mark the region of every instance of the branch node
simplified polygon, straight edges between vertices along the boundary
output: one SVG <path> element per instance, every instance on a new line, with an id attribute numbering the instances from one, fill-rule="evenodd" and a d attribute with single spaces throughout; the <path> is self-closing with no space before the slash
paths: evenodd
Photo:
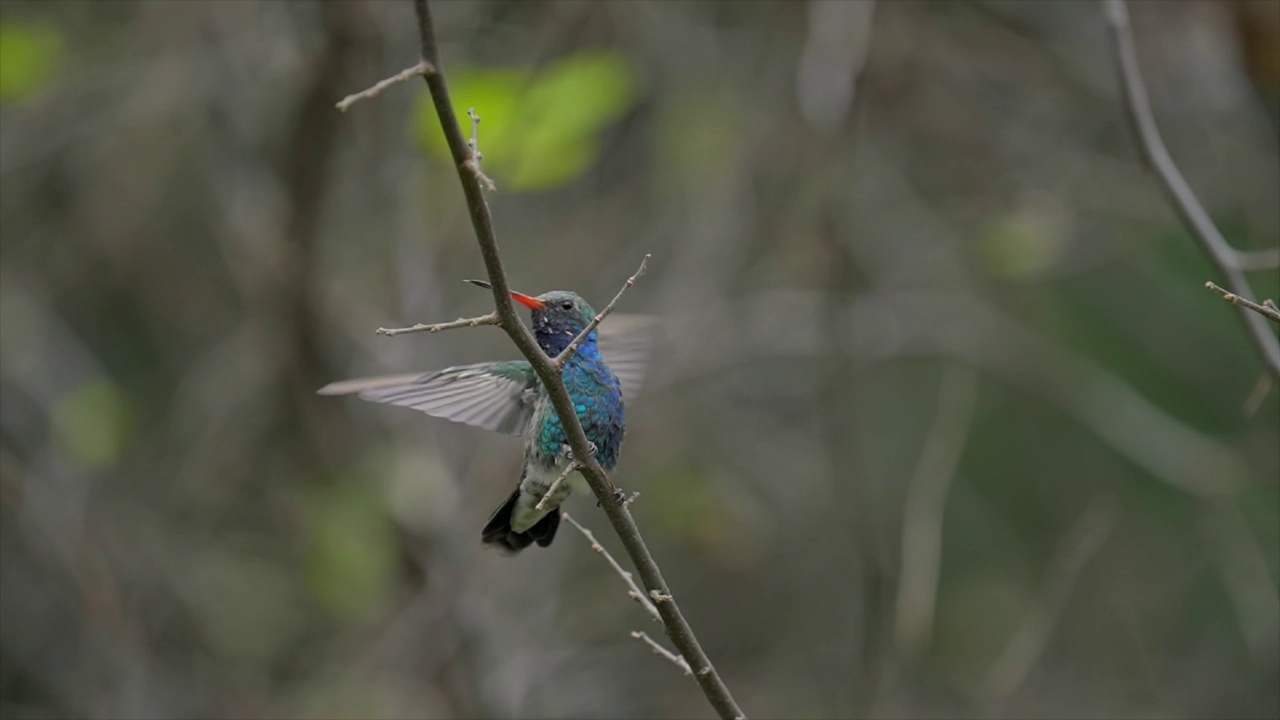
<path id="1" fill-rule="evenodd" d="M 473 107 L 467 109 L 467 114 L 472 122 L 472 134 L 467 144 L 471 152 L 471 156 L 464 165 L 472 172 L 488 191 L 496 192 L 496 184 L 481 170 L 481 163 L 484 157 L 479 148 L 478 133 L 481 119 Z"/>
<path id="2" fill-rule="evenodd" d="M 650 591 L 649 596 L 655 603 L 662 603 L 672 601 L 672 596 L 655 589 Z"/>

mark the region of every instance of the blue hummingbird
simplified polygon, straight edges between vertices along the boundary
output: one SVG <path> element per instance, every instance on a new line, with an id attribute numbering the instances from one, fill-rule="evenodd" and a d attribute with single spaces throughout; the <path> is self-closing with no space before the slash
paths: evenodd
<path id="1" fill-rule="evenodd" d="M 334 382 L 318 391 L 322 395 L 356 394 L 364 400 L 414 408 L 430 415 L 524 438 L 524 462 L 518 485 L 506 501 L 495 510 L 482 531 L 482 542 L 514 555 L 535 542 L 544 548 L 552 543 L 560 522 L 559 505 L 575 490 L 590 490 L 576 471 L 547 496 L 548 492 L 573 459 L 566 433 L 544 387 L 527 361 L 501 361 L 451 367 L 434 372 Z M 625 434 L 625 402 L 636 394 L 643 379 L 651 318 L 634 315 L 611 315 L 590 334 L 564 366 L 561 374 L 597 460 L 607 472 L 615 469 Z M 564 350 L 596 317 L 595 311 L 575 292 L 556 290 L 534 297 L 512 291 L 512 298 L 532 311 L 532 329 L 540 348 L 552 358 Z M 474 284 L 489 288 L 488 282 L 469 280 Z"/>

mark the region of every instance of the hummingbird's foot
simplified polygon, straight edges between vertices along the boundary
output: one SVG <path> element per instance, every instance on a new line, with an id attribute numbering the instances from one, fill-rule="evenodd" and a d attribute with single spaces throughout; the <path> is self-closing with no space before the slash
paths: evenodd
<path id="1" fill-rule="evenodd" d="M 616 503 L 625 505 L 627 502 L 626 493 L 620 488 L 615 485 L 610 480 L 610 484 L 612 491 L 612 498 Z M 598 499 L 597 503 L 597 507 L 601 507 L 601 503 Z"/>
<path id="2" fill-rule="evenodd" d="M 567 460 L 571 462 L 575 460 L 574 454 L 571 448 L 566 445 L 563 448 L 563 452 Z M 589 453 L 591 457 L 595 457 L 598 451 L 598 449 L 594 442 L 588 441 Z"/>

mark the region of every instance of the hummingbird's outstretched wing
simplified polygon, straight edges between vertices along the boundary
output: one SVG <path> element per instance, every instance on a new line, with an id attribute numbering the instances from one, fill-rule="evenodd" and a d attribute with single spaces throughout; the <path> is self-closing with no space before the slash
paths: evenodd
<path id="1" fill-rule="evenodd" d="M 631 400 L 637 395 L 643 383 L 649 354 L 657 325 L 656 318 L 650 315 L 630 314 L 610 314 L 600 325 L 597 331 L 597 346 L 605 362 L 620 382 L 625 400 Z"/>
<path id="2" fill-rule="evenodd" d="M 495 431 L 517 435 L 523 432 L 533 411 L 536 377 L 530 365 L 524 361 L 505 361 L 453 367 L 434 372 L 350 380 L 332 383 L 319 390 L 321 395 L 341 395 L 355 393 L 364 400 L 413 408 L 434 416 Z"/>

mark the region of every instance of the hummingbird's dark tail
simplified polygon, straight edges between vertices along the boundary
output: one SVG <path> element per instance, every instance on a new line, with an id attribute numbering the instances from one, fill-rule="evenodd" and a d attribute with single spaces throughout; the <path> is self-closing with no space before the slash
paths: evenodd
<path id="1" fill-rule="evenodd" d="M 561 514 L 558 508 L 549 512 L 525 532 L 514 532 L 510 526 L 512 515 L 522 492 L 518 489 L 493 513 L 482 532 L 482 543 L 496 545 L 508 554 L 514 555 L 535 542 L 540 546 L 545 547 L 550 545 L 554 538 L 560 523 Z"/>

